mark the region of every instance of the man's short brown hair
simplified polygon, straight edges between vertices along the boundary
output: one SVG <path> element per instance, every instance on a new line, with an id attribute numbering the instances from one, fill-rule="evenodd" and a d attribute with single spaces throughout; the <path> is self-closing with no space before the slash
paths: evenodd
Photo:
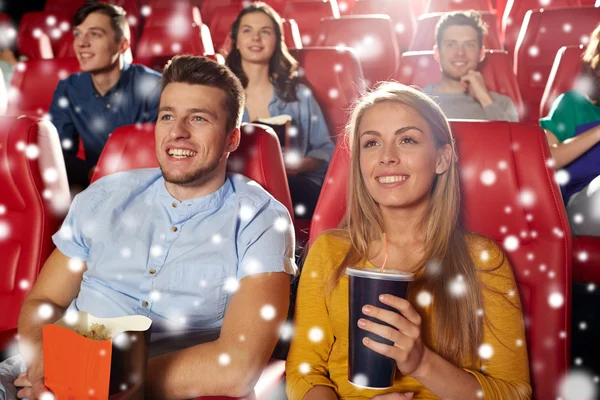
<path id="1" fill-rule="evenodd" d="M 123 37 L 130 39 L 129 23 L 127 22 L 126 13 L 123 8 L 112 4 L 104 3 L 97 1 L 90 1 L 92 2 L 87 2 L 76 11 L 73 21 L 73 26 L 74 28 L 82 24 L 89 15 L 93 13 L 99 13 L 109 17 L 111 26 L 115 33 L 115 41 L 120 42 Z"/>
<path id="2" fill-rule="evenodd" d="M 179 55 L 172 58 L 164 68 L 161 83 L 161 95 L 168 83 L 185 83 L 191 85 L 202 85 L 221 89 L 225 94 L 225 107 L 227 111 L 227 132 L 240 127 L 245 103 L 245 95 L 244 90 L 238 78 L 225 66 L 205 57 L 189 55 Z"/>
<path id="3" fill-rule="evenodd" d="M 437 24 L 435 33 L 436 37 L 436 44 L 440 49 L 444 31 L 451 26 L 464 25 L 472 27 L 477 33 L 480 49 L 483 44 L 483 36 L 487 33 L 488 25 L 484 22 L 480 13 L 471 9 L 470 11 L 463 11 L 446 13 L 445 15 L 441 17 Z"/>

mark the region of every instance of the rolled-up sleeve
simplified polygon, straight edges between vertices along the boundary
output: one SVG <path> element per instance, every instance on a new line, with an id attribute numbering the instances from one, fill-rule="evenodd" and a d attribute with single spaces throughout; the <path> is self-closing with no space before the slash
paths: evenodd
<path id="1" fill-rule="evenodd" d="M 320 107 L 309 88 L 305 86 L 301 86 L 298 96 L 303 106 L 303 112 L 305 112 L 305 118 L 302 118 L 301 132 L 308 135 L 308 148 L 305 156 L 329 162 L 334 150 L 334 144 L 331 139 L 327 123 Z"/>
<path id="2" fill-rule="evenodd" d="M 242 218 L 238 240 L 238 249 L 240 249 L 240 261 L 236 279 L 240 280 L 250 275 L 272 272 L 284 272 L 293 276 L 297 275 L 297 268 L 294 260 L 295 242 L 294 228 L 288 211 L 282 204 L 272 199 L 266 201 L 256 202 L 254 198 L 249 197 L 240 200 L 240 214 Z"/>
<path id="3" fill-rule="evenodd" d="M 530 399 L 532 394 L 530 379 L 526 339 L 521 306 L 518 290 L 509 261 L 496 244 L 487 239 L 486 250 L 489 255 L 483 263 L 488 265 L 478 265 L 479 269 L 484 271 L 479 274 L 484 287 L 482 292 L 484 304 L 483 344 L 489 349 L 490 357 L 479 361 L 478 368 L 464 368 L 477 379 L 483 392 L 483 397 L 488 400 L 496 400 L 511 399 L 520 400 Z M 479 254 L 473 255 L 480 260 Z M 499 265 L 497 269 L 489 270 Z"/>
<path id="4" fill-rule="evenodd" d="M 53 235 L 52 240 L 59 251 L 70 258 L 77 258 L 83 261 L 87 261 L 89 254 L 89 243 L 85 238 L 82 231 L 82 219 L 80 202 L 82 194 L 78 194 L 74 199 L 71 205 L 68 213 L 59 231 Z"/>
<path id="5" fill-rule="evenodd" d="M 322 236 L 312 245 L 303 267 L 298 290 L 295 315 L 295 332 L 286 363 L 286 390 L 289 400 L 302 400 L 308 391 L 315 386 L 320 385 L 332 387 L 335 391 L 335 386 L 329 378 L 328 367 L 329 356 L 334 342 L 333 330 L 329 318 L 325 295 L 325 286 L 331 261 L 327 249 L 327 238 Z M 324 333 L 321 341 L 310 341 L 310 331 L 318 328 Z"/>

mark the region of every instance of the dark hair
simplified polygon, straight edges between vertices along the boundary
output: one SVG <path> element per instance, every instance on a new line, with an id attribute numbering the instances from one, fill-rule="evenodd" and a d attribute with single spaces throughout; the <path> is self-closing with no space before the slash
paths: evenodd
<path id="1" fill-rule="evenodd" d="M 276 46 L 269 63 L 269 77 L 274 86 L 277 96 L 281 99 L 287 102 L 297 101 L 296 91 L 299 83 L 298 78 L 298 62 L 291 56 L 285 43 L 282 20 L 278 13 L 270 6 L 262 2 L 256 2 L 251 4 L 242 10 L 232 25 L 230 34 L 231 44 L 231 48 L 226 57 L 226 65 L 236 74 L 245 89 L 248 84 L 248 79 L 242 68 L 240 51 L 237 48 L 237 38 L 242 18 L 249 13 L 257 12 L 261 12 L 268 16 L 272 21 L 275 29 L 276 39 Z"/>
<path id="2" fill-rule="evenodd" d="M 600 23 L 592 33 L 588 44 L 582 56 L 583 66 L 583 72 L 592 78 L 593 86 L 592 90 L 588 94 L 591 100 L 596 104 L 598 104 L 600 100 L 600 27 Z"/>
<path id="3" fill-rule="evenodd" d="M 130 35 L 129 26 L 126 17 L 126 13 L 121 7 L 111 4 L 95 1 L 85 2 L 85 4 L 77 10 L 73 19 L 73 27 L 76 27 L 84 22 L 84 21 L 91 13 L 99 13 L 107 16 L 110 20 L 111 26 L 115 33 L 115 41 L 119 42 L 124 37 L 130 40 Z"/>
<path id="4" fill-rule="evenodd" d="M 244 90 L 238 78 L 225 66 L 205 57 L 190 55 L 179 55 L 172 58 L 166 65 L 163 71 L 161 82 L 161 95 L 168 83 L 185 83 L 191 85 L 202 85 L 221 89 L 225 94 L 225 107 L 227 111 L 227 132 L 240 127 L 244 105 L 245 97 Z"/>
<path id="5" fill-rule="evenodd" d="M 435 37 L 436 35 L 436 43 L 439 49 L 441 47 L 441 43 L 444 31 L 451 26 L 464 25 L 472 27 L 477 33 L 480 48 L 483 44 L 483 36 L 487 33 L 488 25 L 484 22 L 480 13 L 471 9 L 470 11 L 463 11 L 447 13 L 441 17 L 436 26 Z"/>

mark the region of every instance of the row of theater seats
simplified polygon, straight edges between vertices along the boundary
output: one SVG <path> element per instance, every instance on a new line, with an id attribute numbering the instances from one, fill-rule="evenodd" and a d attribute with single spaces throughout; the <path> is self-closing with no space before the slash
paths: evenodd
<path id="1" fill-rule="evenodd" d="M 467 228 L 491 238 L 503 245 L 510 241 L 514 244 L 506 249 L 513 266 L 523 302 L 533 386 L 536 399 L 556 398 L 555 387 L 546 383 L 557 381 L 567 370 L 569 363 L 569 342 L 563 338 L 570 338 L 571 276 L 571 241 L 567 218 L 553 174 L 546 161 L 550 156 L 544 134 L 539 127 L 521 123 L 456 121 L 451 123 L 458 145 L 463 196 Z M 14 328 L 21 303 L 52 248 L 50 236 L 56 229 L 62 214 L 56 214 L 58 205 L 54 204 L 62 190 L 64 195 L 66 178 L 56 131 L 48 122 L 25 118 L 1 117 L 0 122 L 0 159 L 8 160 L 9 167 L 0 170 L 0 180 L 4 189 L 0 194 L 0 203 L 4 206 L 0 221 L 10 228 L 10 237 L 0 242 L 0 251 L 10 256 L 0 261 L 1 282 L 0 299 L 5 308 L 0 321 L 0 331 Z M 291 204 L 281 152 L 275 134 L 268 128 L 258 125 L 246 125 L 244 129 L 240 148 L 229 161 L 232 169 L 257 181 L 291 211 Z M 112 134 L 101 156 L 93 181 L 109 174 L 134 168 L 155 167 L 153 123 L 120 127 Z M 340 193 L 345 193 L 348 179 L 349 161 L 348 146 L 338 141 L 315 213 L 310 234 L 313 241 L 323 230 L 337 226 L 345 210 L 345 200 L 340 201 Z M 275 362 L 259 386 L 261 390 L 281 377 L 283 367 L 281 362 Z M 526 193 L 534 193 L 534 201 L 518 201 Z M 14 335 L 14 330 L 0 335 L 0 350 L 8 334 Z M 481 179 L 482 174 L 496 176 L 494 183 Z M 37 148 L 40 153 L 32 155 L 31 148 Z"/>
<path id="2" fill-rule="evenodd" d="M 403 82 L 403 64 L 413 53 L 401 58 L 404 47 L 399 43 L 412 22 L 405 20 L 399 23 L 400 13 L 410 20 L 410 6 L 406 0 L 358 0 L 352 9 L 360 14 L 381 10 L 389 15 L 352 15 L 340 16 L 336 1 L 281 2 L 284 11 L 286 40 L 289 47 L 299 49 L 305 45 L 318 46 L 347 46 L 355 49 L 368 85 L 377 81 L 395 78 Z M 509 62 L 506 72 L 511 86 L 516 78 L 518 95 L 512 96 L 520 107 L 522 120 L 533 121 L 540 117 L 540 104 L 556 53 L 563 46 L 577 46 L 588 41 L 589 36 L 600 20 L 600 8 L 588 7 L 548 9 L 526 12 L 513 54 L 510 49 L 506 56 Z M 207 26 L 197 8 L 188 3 L 182 3 L 169 9 L 155 8 L 145 19 L 144 27 L 134 54 L 139 61 L 166 58 L 178 53 L 213 55 L 226 43 L 231 24 L 242 7 L 241 3 L 212 8 L 210 22 Z M 51 54 L 45 35 L 41 34 L 39 26 L 44 26 L 52 31 L 65 27 L 67 12 L 60 19 L 53 14 L 49 25 L 47 12 L 27 13 L 19 26 L 18 41 L 31 58 L 48 58 L 43 54 Z M 441 14 L 423 15 L 417 23 L 416 35 L 410 37 L 410 50 L 429 50 L 433 47 L 435 26 Z M 496 17 L 493 11 L 487 11 L 482 15 L 491 28 L 485 41 L 488 48 L 503 51 L 503 40 L 495 26 Z M 55 53 L 61 57 L 73 57 L 72 36 L 68 30 L 55 44 Z M 517 7 L 516 3 L 508 2 L 507 7 Z M 204 10 L 207 4 L 217 4 L 210 1 L 202 5 Z M 461 2 L 464 7 L 470 2 Z"/>

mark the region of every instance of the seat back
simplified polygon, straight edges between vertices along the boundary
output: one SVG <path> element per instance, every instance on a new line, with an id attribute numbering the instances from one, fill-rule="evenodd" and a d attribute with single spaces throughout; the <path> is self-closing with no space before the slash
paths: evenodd
<path id="1" fill-rule="evenodd" d="M 317 42 L 317 46 L 343 46 L 353 48 L 360 61 L 367 84 L 373 84 L 378 81 L 385 81 L 393 77 L 397 69 L 400 55 L 392 23 L 388 15 L 378 15 L 360 16 L 352 15 L 339 18 L 325 18 L 321 20 L 321 26 Z"/>
<path id="2" fill-rule="evenodd" d="M 320 28 L 320 22 L 321 18 L 340 18 L 337 0 L 314 0 L 316 1 L 309 0 L 300 2 L 289 2 L 284 5 L 282 13 L 282 17 L 286 19 L 293 19 L 295 20 L 302 35 L 302 43 L 306 46 L 315 45 L 318 32 Z"/>
<path id="3" fill-rule="evenodd" d="M 293 209 L 279 141 L 272 129 L 263 125 L 253 124 L 245 124 L 242 129 L 242 135 L 239 148 L 231 154 L 228 163 L 228 169 L 233 172 L 240 173 L 257 182 L 287 208 L 293 219 Z M 159 166 L 157 161 L 155 149 L 154 128 L 155 124 L 150 123 L 119 127 L 112 133 L 103 150 L 92 178 L 92 182 L 104 176 L 123 171 L 139 168 L 154 168 Z"/>
<path id="4" fill-rule="evenodd" d="M 346 48 L 342 49 L 319 47 L 311 47 L 307 48 L 291 50 L 292 56 L 298 60 L 303 72 L 303 79 L 309 85 L 327 120 L 331 135 L 334 141 L 338 135 L 342 133 L 347 120 L 347 110 L 350 106 L 359 96 L 359 91 L 364 85 L 363 73 L 357 57 L 353 50 Z"/>
<path id="5" fill-rule="evenodd" d="M 224 45 L 230 41 L 229 37 L 232 25 L 236 19 L 241 9 L 241 3 L 239 7 L 233 6 L 219 7 L 215 9 L 209 25 L 215 48 L 219 51 L 223 48 Z"/>
<path id="6" fill-rule="evenodd" d="M 426 9 L 426 13 L 443 12 L 460 11 L 467 10 L 488 11 L 492 11 L 493 9 L 492 1 L 490 0 L 429 0 Z"/>
<path id="7" fill-rule="evenodd" d="M 556 53 L 563 46 L 585 44 L 600 20 L 600 8 L 580 7 L 582 8 L 571 8 L 553 9 L 527 12 L 520 32 L 515 51 L 514 60 L 514 69 L 528 113 L 529 120 L 538 120 L 539 106 Z"/>
<path id="8" fill-rule="evenodd" d="M 358 0 L 352 9 L 352 15 L 384 14 L 389 16 L 392 22 L 398 45 L 401 52 L 408 50 L 414 34 L 416 22 L 411 7 L 410 0 Z"/>
<path id="9" fill-rule="evenodd" d="M 144 28 L 136 50 L 136 57 L 144 58 L 158 56 L 173 56 L 178 54 L 211 55 L 215 53 L 209 28 L 205 24 L 199 27 L 192 23 L 188 24 L 183 24 L 178 27 L 156 27 Z"/>
<path id="10" fill-rule="evenodd" d="M 438 22 L 445 13 L 423 14 L 418 20 L 415 34 L 412 42 L 410 46 L 410 51 L 431 50 L 436 44 L 435 30 Z M 492 12 L 487 11 L 481 13 L 483 21 L 488 25 L 488 31 L 483 40 L 486 49 L 500 50 L 504 50 L 498 31 L 496 15 Z"/>
<path id="11" fill-rule="evenodd" d="M 482 74 L 488 90 L 496 92 L 510 97 L 521 115 L 523 107 L 523 102 L 516 78 L 512 70 L 510 58 L 506 51 L 486 50 L 486 56 L 479 69 Z M 429 84 L 439 82 L 441 78 L 441 73 L 439 63 L 434 59 L 433 51 L 421 51 L 419 52 L 407 52 L 403 54 L 397 76 L 398 81 L 405 84 L 418 86 L 422 88 Z"/>
<path id="12" fill-rule="evenodd" d="M 527 11 L 532 10 L 557 8 L 578 7 L 582 6 L 580 0 L 554 0 L 550 1 L 530 0 L 507 0 L 502 17 L 501 24 L 501 34 L 503 41 L 507 48 L 510 54 L 513 54 L 518 39 L 519 33 Z"/>
<path id="13" fill-rule="evenodd" d="M 53 53 L 58 53 L 58 48 L 61 39 L 64 33 L 71 31 L 72 15 L 68 12 L 64 12 L 58 11 L 54 12 L 42 11 L 34 11 L 23 14 L 19 24 L 17 40 L 21 53 L 28 56 L 29 49 L 28 45 L 32 45 L 28 42 L 21 42 L 24 38 L 26 39 L 31 36 L 38 38 L 40 33 L 44 33 L 49 37 L 51 44 Z M 31 58 L 39 58 L 33 53 Z M 53 58 L 51 57 L 43 57 L 46 58 Z"/>
<path id="14" fill-rule="evenodd" d="M 56 12 L 64 12 L 69 14 L 72 16 L 74 15 L 77 9 L 84 5 L 85 0 L 45 0 L 44 11 L 53 13 Z"/>
<path id="15" fill-rule="evenodd" d="M 458 148 L 465 226 L 469 230 L 491 238 L 502 246 L 507 240 L 519 244 L 514 252 L 505 249 L 513 267 L 520 290 L 525 320 L 531 377 L 535 398 L 541 400 L 558 398 L 557 382 L 565 373 L 570 362 L 569 353 L 571 262 L 571 242 L 569 225 L 558 187 L 554 181 L 554 171 L 545 164 L 550 155 L 544 132 L 537 126 L 499 121 L 453 121 L 452 126 Z M 310 232 L 311 242 L 323 231 L 338 226 L 345 211 L 348 176 L 350 169 L 348 147 L 339 141 L 335 150 L 315 212 Z M 556 309 L 549 305 L 550 295 L 564 301 Z"/>
<path id="16" fill-rule="evenodd" d="M 37 121 L 31 118 L 0 117 L 0 217 L 0 298 L 2 310 L 0 317 L 0 331 L 16 327 L 19 313 L 23 302 L 45 261 L 54 248 L 51 237 L 57 231 L 70 203 L 70 196 L 64 163 L 58 133 L 49 121 Z"/>
<path id="17" fill-rule="evenodd" d="M 577 79 L 582 69 L 582 62 L 581 58 L 584 48 L 583 44 L 578 46 L 564 46 L 558 51 L 554 60 L 542 98 L 540 105 L 540 116 L 544 116 L 548 115 L 553 103 L 560 94 L 577 88 L 578 83 L 585 83 Z"/>
<path id="18" fill-rule="evenodd" d="M 21 54 L 29 59 L 50 59 L 54 58 L 54 53 L 49 36 L 41 30 L 35 30 L 32 32 L 25 32 L 21 35 L 17 37 L 17 44 Z"/>
<path id="19" fill-rule="evenodd" d="M 150 15 L 144 20 L 144 28 L 177 26 L 181 24 L 188 24 L 186 25 L 194 24 L 199 26 L 202 24 L 202 20 L 199 8 L 186 4 L 171 8 L 157 8 L 151 9 Z"/>
<path id="20" fill-rule="evenodd" d="M 70 75 L 79 71 L 79 62 L 75 59 L 52 59 L 48 60 L 30 60 L 21 62 L 15 67 L 8 93 L 8 108 L 7 115 L 31 115 L 38 116 L 47 113 L 50 107 L 55 89 L 60 80 L 66 78 Z"/>

